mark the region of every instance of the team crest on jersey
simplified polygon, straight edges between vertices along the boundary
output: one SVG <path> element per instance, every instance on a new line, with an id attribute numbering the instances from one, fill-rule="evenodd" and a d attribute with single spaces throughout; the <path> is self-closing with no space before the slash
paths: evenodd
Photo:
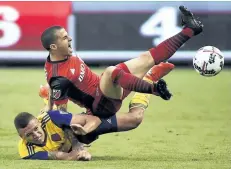
<path id="1" fill-rule="evenodd" d="M 61 90 L 59 90 L 53 89 L 53 98 L 55 99 L 59 99 L 61 95 Z"/>

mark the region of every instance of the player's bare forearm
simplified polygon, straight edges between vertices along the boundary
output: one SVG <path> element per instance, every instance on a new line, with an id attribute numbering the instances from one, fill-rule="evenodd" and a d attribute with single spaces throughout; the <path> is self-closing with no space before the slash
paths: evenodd
<path id="1" fill-rule="evenodd" d="M 88 152 L 84 150 L 78 151 L 73 150 L 69 153 L 67 153 L 59 151 L 48 152 L 48 159 L 51 160 L 76 160 L 87 161 L 91 160 L 91 154 Z"/>
<path id="2" fill-rule="evenodd" d="M 80 143 L 73 131 L 69 128 L 65 128 L 64 130 L 65 136 L 71 143 L 72 147 L 72 151 L 73 150 L 79 151 L 84 150 L 84 147 L 82 143 Z"/>
<path id="3" fill-rule="evenodd" d="M 67 153 L 59 151 L 54 151 L 52 152 L 48 152 L 48 159 L 51 160 L 78 160 L 78 154 L 74 151 L 69 152 L 71 153 Z"/>
<path id="4" fill-rule="evenodd" d="M 48 111 L 52 110 L 53 108 L 54 103 L 52 99 L 51 93 L 51 89 L 49 88 L 48 101 Z"/>

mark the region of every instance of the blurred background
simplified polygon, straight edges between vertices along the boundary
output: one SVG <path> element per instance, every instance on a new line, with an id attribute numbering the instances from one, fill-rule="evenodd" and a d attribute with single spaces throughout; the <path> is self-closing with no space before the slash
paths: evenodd
<path id="1" fill-rule="evenodd" d="M 231 60 L 231 44 L 229 41 L 231 37 L 230 31 L 231 29 L 231 2 L 186 2 L 182 1 L 174 2 L 81 2 L 54 2 L 0 2 L 0 62 L 2 66 L 8 65 L 38 65 L 42 66 L 48 53 L 44 51 L 40 42 L 40 34 L 48 27 L 54 25 L 60 25 L 66 28 L 73 39 L 73 47 L 77 54 L 87 63 L 93 65 L 102 65 L 115 64 L 138 56 L 143 51 L 157 45 L 165 39 L 173 35 L 181 30 L 181 21 L 178 9 L 179 5 L 185 5 L 202 20 L 205 26 L 204 33 L 191 40 L 180 49 L 171 59 L 171 61 L 180 64 L 187 64 L 191 66 L 192 58 L 196 50 L 203 46 L 210 45 L 215 46 L 223 52 L 225 57 L 225 64 L 228 65 Z"/>

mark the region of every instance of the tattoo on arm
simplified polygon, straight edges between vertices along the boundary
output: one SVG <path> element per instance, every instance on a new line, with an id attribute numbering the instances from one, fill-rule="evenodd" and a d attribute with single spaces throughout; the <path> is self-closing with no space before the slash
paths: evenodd
<path id="1" fill-rule="evenodd" d="M 56 157 L 57 152 L 48 152 L 48 159 L 51 160 L 57 160 L 57 155 Z"/>
<path id="2" fill-rule="evenodd" d="M 60 104 L 62 105 L 57 105 L 57 109 L 63 111 L 67 111 L 67 104 Z"/>
<path id="3" fill-rule="evenodd" d="M 84 149 L 83 144 L 79 142 L 73 131 L 69 128 L 65 128 L 64 130 L 65 136 L 71 143 L 72 146 L 72 150 L 76 150 L 79 151 Z"/>
<path id="4" fill-rule="evenodd" d="M 67 153 L 59 151 L 54 151 L 52 152 L 48 152 L 48 159 L 51 160 L 77 160 L 78 154 L 76 152 L 72 151 L 69 153 Z"/>
<path id="5" fill-rule="evenodd" d="M 52 92 L 50 87 L 49 86 L 48 100 L 48 106 L 49 110 L 52 110 L 53 108 L 54 103 L 52 99 Z"/>

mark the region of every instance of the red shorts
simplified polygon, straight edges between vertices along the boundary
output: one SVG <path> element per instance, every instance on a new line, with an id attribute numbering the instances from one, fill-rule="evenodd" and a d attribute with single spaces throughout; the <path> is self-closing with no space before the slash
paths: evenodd
<path id="1" fill-rule="evenodd" d="M 95 95 L 95 99 L 92 106 L 93 114 L 93 115 L 104 118 L 107 118 L 114 115 L 117 111 L 118 112 L 121 107 L 122 103 L 122 100 L 120 99 L 113 99 L 108 97 L 104 95 L 100 89 L 99 85 L 98 84 Z"/>
<path id="2" fill-rule="evenodd" d="M 112 116 L 118 112 L 121 107 L 122 103 L 123 100 L 129 95 L 131 91 L 127 90 L 125 90 L 123 91 L 123 95 L 121 99 L 113 99 L 108 97 L 103 94 L 98 83 L 97 89 L 96 87 L 95 99 L 92 106 L 93 114 L 94 115 L 100 117 L 106 118 Z M 121 68 L 128 73 L 130 73 L 125 64 L 123 63 L 117 65 L 116 66 Z"/>

